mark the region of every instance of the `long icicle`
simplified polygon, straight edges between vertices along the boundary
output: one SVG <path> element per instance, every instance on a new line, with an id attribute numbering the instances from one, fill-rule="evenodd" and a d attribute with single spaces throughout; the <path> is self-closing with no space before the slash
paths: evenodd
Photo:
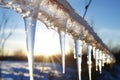
<path id="1" fill-rule="evenodd" d="M 59 31 L 59 33 L 60 45 L 62 57 L 62 72 L 64 75 L 65 71 L 65 32 L 63 31 Z"/>
<path id="2" fill-rule="evenodd" d="M 39 5 L 39 0 L 31 0 L 31 2 L 32 2 L 34 6 L 32 10 L 30 10 L 30 14 L 24 18 L 25 25 L 26 37 L 27 48 L 28 54 L 28 60 L 29 70 L 30 80 L 34 80 L 34 45 L 35 37 L 36 25 L 38 13 Z"/>
<path id="3" fill-rule="evenodd" d="M 82 68 L 81 70 L 82 57 L 82 52 L 83 44 L 81 40 L 75 40 L 75 51 L 77 55 L 77 62 L 78 70 L 78 74 L 79 80 L 81 80 L 81 74 Z"/>
<path id="4" fill-rule="evenodd" d="M 93 49 L 93 57 L 95 60 L 95 47 L 93 47 L 92 51 Z"/>
<path id="5" fill-rule="evenodd" d="M 96 71 L 98 71 L 98 56 L 99 52 L 98 54 L 99 50 L 100 49 L 96 49 L 95 54 L 95 59 Z"/>
<path id="6" fill-rule="evenodd" d="M 33 72 L 34 72 L 33 68 L 34 60 L 34 54 L 33 56 L 34 52 L 34 42 L 35 34 L 36 24 L 36 20 L 31 17 L 27 17 L 26 19 L 25 17 L 25 22 L 26 36 L 27 47 L 28 55 L 28 62 L 29 68 L 30 80 L 34 80 Z"/>
<path id="7" fill-rule="evenodd" d="M 89 76 L 89 80 L 91 80 L 91 72 L 92 62 L 91 58 L 92 54 L 91 55 L 92 46 L 90 45 L 89 44 L 87 50 L 87 54 L 88 62 L 87 60 L 88 68 Z"/>
<path id="8" fill-rule="evenodd" d="M 102 72 L 102 53 L 103 52 L 99 51 L 99 69 L 100 75 Z"/>

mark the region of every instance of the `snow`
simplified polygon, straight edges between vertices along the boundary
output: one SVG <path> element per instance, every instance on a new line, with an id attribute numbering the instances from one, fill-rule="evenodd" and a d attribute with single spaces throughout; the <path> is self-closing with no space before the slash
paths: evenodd
<path id="1" fill-rule="evenodd" d="M 44 69 L 43 67 L 43 63 L 39 62 L 35 62 L 34 65 L 35 66 L 34 71 L 34 76 L 35 80 L 78 80 L 78 76 L 77 71 L 76 69 L 70 67 L 66 67 L 66 73 L 64 74 L 62 74 L 62 69 L 60 64 L 56 63 L 54 63 L 55 65 L 54 67 L 53 63 L 44 63 Z M 0 80 L 29 80 L 29 76 L 28 63 L 23 61 L 0 61 Z M 97 80 L 120 80 L 120 65 L 114 65 L 110 72 L 104 69 L 103 69 L 102 73 Z"/>
<path id="2" fill-rule="evenodd" d="M 77 71 L 75 69 L 71 68 L 66 68 L 66 74 L 62 74 L 61 66 L 57 63 L 53 63 L 55 64 L 55 66 L 51 63 L 44 63 L 44 67 L 43 68 L 43 63 L 36 62 L 35 64 L 34 62 L 34 79 L 37 80 L 69 80 L 73 79 L 77 80 Z M 1 79 L 0 80 L 29 80 L 29 73 L 28 64 L 27 62 L 17 61 L 0 61 L 1 68 L 0 75 Z"/>

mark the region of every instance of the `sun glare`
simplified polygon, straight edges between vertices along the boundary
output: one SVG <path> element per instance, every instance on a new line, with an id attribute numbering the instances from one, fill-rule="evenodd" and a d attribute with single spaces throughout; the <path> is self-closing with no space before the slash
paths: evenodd
<path id="1" fill-rule="evenodd" d="M 40 55 L 49 56 L 53 55 L 60 54 L 61 51 L 60 50 L 59 36 L 57 32 L 51 29 L 47 29 L 44 24 L 43 24 L 39 22 L 38 21 L 36 32 L 35 42 L 35 46 L 34 51 L 36 55 Z M 67 53 L 69 48 L 67 45 L 66 47 Z"/>
<path id="2" fill-rule="evenodd" d="M 49 29 L 48 29 L 43 25 L 41 24 L 40 26 L 40 23 L 39 23 L 36 30 L 35 45 L 34 52 L 35 50 L 36 55 L 43 55 L 48 56 L 56 54 L 54 53 L 59 53 L 60 51 L 59 42 L 59 38 L 57 32 L 53 30 Z"/>
<path id="3" fill-rule="evenodd" d="M 59 40 L 59 36 L 57 31 L 50 29 L 47 28 L 44 24 L 39 21 L 37 22 L 36 33 L 35 38 L 34 51 L 35 55 L 40 55 L 49 56 L 54 55 L 61 54 L 60 44 Z M 17 30 L 16 34 L 12 35 L 14 36 L 10 38 L 7 43 L 9 45 L 6 47 L 10 48 L 9 51 L 14 52 L 14 50 L 19 49 L 26 50 L 24 51 L 28 50 L 26 48 L 26 42 L 24 29 L 21 29 L 21 31 L 18 32 Z M 68 53 L 70 49 L 71 46 L 68 45 L 69 44 L 69 40 L 65 40 L 67 41 L 66 44 L 67 44 L 65 47 L 66 53 Z M 18 36 L 19 34 L 19 38 Z M 21 32 L 22 31 L 22 34 Z"/>

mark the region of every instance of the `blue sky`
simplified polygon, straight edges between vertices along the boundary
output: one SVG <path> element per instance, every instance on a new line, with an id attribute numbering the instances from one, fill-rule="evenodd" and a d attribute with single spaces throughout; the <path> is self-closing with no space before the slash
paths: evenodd
<path id="1" fill-rule="evenodd" d="M 120 45 L 120 19 L 120 0 L 92 0 L 92 2 L 85 17 L 85 19 L 89 22 L 90 26 L 93 22 L 94 29 L 96 33 L 97 32 L 99 36 L 100 37 L 101 37 L 103 41 L 107 44 L 109 44 L 110 41 L 114 46 L 119 45 Z M 84 13 L 84 7 L 87 1 L 88 2 L 90 1 L 88 0 L 68 0 L 70 3 L 77 11 L 82 17 Z"/>
<path id="2" fill-rule="evenodd" d="M 100 38 L 107 44 L 109 44 L 111 42 L 114 46 L 119 45 L 120 45 L 120 21 L 119 23 L 120 19 L 120 0 L 92 0 L 92 2 L 85 17 L 85 18 L 91 26 L 92 22 L 95 32 L 97 32 Z M 5 10 L 1 8 L 0 9 L 0 23 L 2 19 L 2 15 L 5 14 L 8 19 L 9 17 L 9 20 L 7 24 L 8 28 L 6 31 L 7 34 L 7 30 L 8 32 L 11 24 L 11 26 L 15 26 L 17 25 L 16 31 L 14 33 L 7 42 L 6 45 L 8 47 L 12 47 L 17 49 L 18 47 L 22 47 L 20 48 L 24 49 L 26 48 L 26 44 L 24 26 L 24 21 L 21 16 L 12 10 Z M 39 22 L 37 24 L 38 28 L 37 26 L 36 43 L 36 47 L 38 48 L 39 52 L 44 53 L 45 49 L 47 48 L 51 48 L 51 52 L 54 51 L 54 52 L 59 51 L 60 51 L 59 43 L 58 36 L 57 32 L 56 32 L 52 30 L 48 30 L 45 26 L 45 25 Z M 80 16 L 83 16 L 84 12 L 84 9 L 85 3 L 89 1 L 90 0 L 68 0 L 74 9 L 78 12 Z M 54 46 L 53 49 L 52 47 L 47 45 L 52 45 Z M 68 43 L 70 43 L 69 40 Z M 52 40 L 53 39 L 55 40 Z M 48 40 L 50 41 L 47 41 Z M 57 47 L 59 48 L 56 48 Z"/>

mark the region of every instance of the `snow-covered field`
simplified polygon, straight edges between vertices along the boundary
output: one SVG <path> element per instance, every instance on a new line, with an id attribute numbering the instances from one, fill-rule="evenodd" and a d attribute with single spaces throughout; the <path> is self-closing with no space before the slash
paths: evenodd
<path id="1" fill-rule="evenodd" d="M 78 77 L 77 70 L 73 68 L 67 67 L 66 68 L 66 73 L 64 74 L 61 73 L 61 65 L 57 63 L 38 63 L 38 62 L 34 64 L 34 79 L 37 80 L 78 80 Z M 0 61 L 0 80 L 29 80 L 29 75 L 28 64 L 27 62 L 19 61 Z M 112 68 L 111 73 L 104 69 L 103 69 L 102 73 L 103 72 L 99 77 L 100 78 L 94 80 L 120 80 L 120 65 L 116 65 Z"/>
<path id="2" fill-rule="evenodd" d="M 43 63 L 45 64 L 41 63 L 35 63 L 34 66 L 35 67 L 34 70 L 34 79 L 37 80 L 78 80 L 77 75 L 77 71 L 75 69 L 71 68 L 66 68 L 66 73 L 63 75 L 61 72 L 61 66 L 57 63 Z M 15 61 L 0 61 L 0 78 L 1 76 L 0 80 L 29 80 L 29 75 L 28 64 L 27 62 Z"/>

